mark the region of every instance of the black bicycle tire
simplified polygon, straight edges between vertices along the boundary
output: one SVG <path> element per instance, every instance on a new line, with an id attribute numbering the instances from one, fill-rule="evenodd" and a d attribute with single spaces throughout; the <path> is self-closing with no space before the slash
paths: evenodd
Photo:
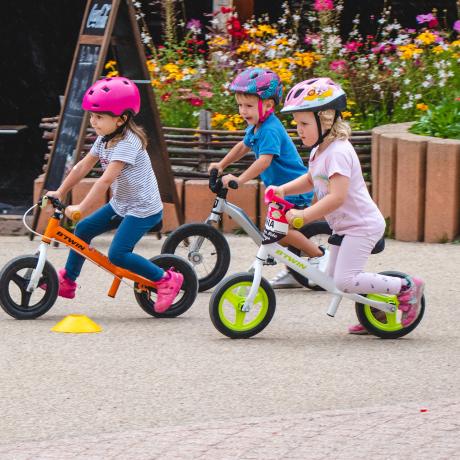
<path id="1" fill-rule="evenodd" d="M 8 287 L 13 271 L 16 273 L 20 270 L 28 268 L 33 269 L 37 266 L 38 260 L 38 255 L 26 255 L 19 256 L 9 261 L 2 269 L 0 273 L 0 304 L 3 310 L 9 315 L 19 320 L 26 320 L 35 319 L 45 314 L 55 304 L 58 294 L 59 286 L 59 282 L 57 274 L 53 266 L 47 261 L 45 262 L 42 273 L 42 277 L 47 287 L 44 296 L 35 308 L 26 311 L 19 308 L 10 295 Z M 40 289 L 38 286 L 36 289 Z"/>
<path id="2" fill-rule="evenodd" d="M 225 237 L 215 228 L 209 224 L 201 223 L 191 223 L 180 226 L 169 235 L 162 246 L 161 254 L 175 254 L 177 248 L 181 242 L 188 238 L 196 236 L 201 236 L 210 240 L 216 249 L 217 255 L 216 264 L 208 275 L 198 279 L 199 287 L 199 293 L 210 289 L 217 285 L 225 276 L 229 268 L 231 256 L 229 246 Z"/>
<path id="3" fill-rule="evenodd" d="M 184 258 L 169 254 L 163 254 L 151 258 L 150 261 L 164 269 L 168 269 L 173 267 L 184 276 L 183 289 L 180 290 L 184 292 L 182 297 L 167 310 L 163 313 L 159 313 L 154 310 L 154 303 L 147 296 L 145 292 L 137 292 L 135 283 L 134 295 L 139 306 L 148 314 L 157 318 L 172 318 L 183 314 L 191 308 L 198 294 L 198 281 L 195 273 L 191 265 Z"/>

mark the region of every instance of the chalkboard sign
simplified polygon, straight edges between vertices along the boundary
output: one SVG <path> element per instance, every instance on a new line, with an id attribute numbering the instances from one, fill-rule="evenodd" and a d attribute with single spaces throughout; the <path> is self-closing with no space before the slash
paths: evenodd
<path id="1" fill-rule="evenodd" d="M 110 12 L 112 8 L 112 1 L 110 0 L 103 1 L 97 0 L 92 0 L 89 8 L 89 12 L 86 21 L 84 25 L 83 33 L 87 35 L 104 35 L 105 31 L 108 21 Z"/>
<path id="2" fill-rule="evenodd" d="M 80 158 L 84 142 L 88 120 L 88 115 L 81 107 L 82 98 L 87 88 L 101 76 L 109 45 L 116 60 L 121 74 L 138 82 L 141 98 L 141 112 L 136 118 L 145 129 L 149 138 L 149 144 L 147 148 L 159 185 L 161 196 L 164 202 L 174 203 L 179 223 L 183 223 L 183 213 L 181 209 L 164 138 L 154 97 L 136 16 L 131 0 L 87 0 L 86 8 L 64 98 L 54 143 L 48 162 L 44 183 L 44 190 L 55 190 L 60 186 L 66 174 Z M 40 207 L 34 217 L 33 228 L 36 229 L 40 214 Z"/>
<path id="3" fill-rule="evenodd" d="M 99 57 L 101 47 L 97 45 L 80 45 L 77 56 L 74 74 L 64 105 L 63 111 L 61 117 L 61 122 L 55 140 L 56 146 L 53 153 L 51 162 L 48 167 L 49 171 L 44 186 L 48 190 L 56 190 L 61 184 L 63 179 L 73 165 L 76 154 L 76 149 L 84 116 L 84 112 L 81 106 L 82 99 L 85 91 L 92 83 Z"/>

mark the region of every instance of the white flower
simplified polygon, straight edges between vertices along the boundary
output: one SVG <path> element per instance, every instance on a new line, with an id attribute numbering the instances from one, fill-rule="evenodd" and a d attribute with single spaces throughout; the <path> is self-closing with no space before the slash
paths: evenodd
<path id="1" fill-rule="evenodd" d="M 282 25 L 286 25 L 287 21 L 285 18 L 282 18 L 278 20 L 278 23 Z"/>
<path id="2" fill-rule="evenodd" d="M 421 94 L 417 94 L 414 96 L 415 100 L 418 100 L 422 98 L 422 95 Z"/>
<path id="3" fill-rule="evenodd" d="M 398 90 L 399 91 L 395 91 L 394 94 L 395 97 L 399 97 L 401 94 L 402 93 Z"/>
<path id="4" fill-rule="evenodd" d="M 328 26 L 326 27 L 325 27 L 321 30 L 324 30 L 322 31 L 326 33 L 330 33 L 332 32 L 332 28 Z"/>
<path id="5" fill-rule="evenodd" d="M 377 91 L 381 89 L 381 86 L 377 83 L 376 82 L 373 86 L 373 89 Z"/>
<path id="6" fill-rule="evenodd" d="M 385 19 L 384 18 L 380 18 L 377 22 L 380 24 L 381 24 L 385 23 Z"/>
<path id="7" fill-rule="evenodd" d="M 342 7 L 344 6 L 340 4 L 336 6 L 336 10 L 341 11 L 342 11 L 344 7 Z"/>
<path id="8" fill-rule="evenodd" d="M 452 71 L 448 71 L 450 72 L 447 72 L 447 76 L 450 78 L 454 76 L 454 73 Z"/>
<path id="9" fill-rule="evenodd" d="M 200 112 L 198 111 L 193 111 L 192 114 L 194 117 L 198 117 L 200 114 Z"/>
<path id="10" fill-rule="evenodd" d="M 374 80 L 375 79 L 375 75 L 373 74 L 369 74 L 368 78 L 371 80 Z"/>
<path id="11" fill-rule="evenodd" d="M 140 8 L 141 8 L 141 3 L 138 1 L 137 1 L 133 3 L 135 7 Z"/>
<path id="12" fill-rule="evenodd" d="M 297 22 L 301 19 L 300 15 L 294 14 L 292 17 L 295 22 Z"/>
<path id="13" fill-rule="evenodd" d="M 408 85 L 409 83 L 410 85 L 411 80 L 408 78 L 407 77 L 404 81 L 404 84 Z"/>
<path id="14" fill-rule="evenodd" d="M 433 77 L 431 76 L 433 75 L 427 74 L 425 77 L 426 80 L 428 81 L 432 80 Z"/>
<path id="15" fill-rule="evenodd" d="M 422 84 L 422 86 L 426 88 L 430 86 L 432 84 L 428 81 L 424 81 Z"/>
<path id="16" fill-rule="evenodd" d="M 316 17 L 314 16 L 308 16 L 307 19 L 309 22 L 314 22 L 316 19 Z"/>
<path id="17" fill-rule="evenodd" d="M 359 18 L 355 18 L 352 22 L 354 23 L 352 24 L 359 24 L 360 21 Z"/>
<path id="18" fill-rule="evenodd" d="M 438 85 L 442 87 L 446 86 L 445 85 L 445 81 L 444 80 L 440 80 L 442 81 L 439 81 Z"/>

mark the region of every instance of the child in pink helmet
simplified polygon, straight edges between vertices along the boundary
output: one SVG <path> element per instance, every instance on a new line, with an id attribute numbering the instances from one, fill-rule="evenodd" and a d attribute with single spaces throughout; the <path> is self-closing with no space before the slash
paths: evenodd
<path id="1" fill-rule="evenodd" d="M 225 187 L 231 179 L 241 184 L 260 176 L 266 186 L 283 184 L 299 177 L 308 172 L 308 168 L 303 163 L 292 140 L 284 127 L 274 112 L 275 107 L 280 101 L 282 94 L 282 85 L 279 76 L 269 69 L 257 68 L 248 68 L 237 75 L 230 86 L 230 90 L 234 92 L 240 114 L 248 125 L 244 139 L 235 145 L 225 157 L 219 162 L 210 164 L 208 170 L 216 168 L 221 173 L 229 166 L 240 159 L 252 150 L 255 156 L 255 161 L 238 177 L 232 174 L 225 175 L 222 179 Z M 297 231 L 291 230 L 281 243 L 295 246 L 314 259 L 311 260 L 322 269 L 327 263 L 328 254 Z M 300 286 L 292 277 L 287 270 L 283 270 L 271 282 L 273 287 L 295 287 Z M 312 193 L 293 193 L 285 198 L 301 209 L 311 204 Z"/>
<path id="2" fill-rule="evenodd" d="M 370 293 L 383 293 L 396 294 L 399 300 L 403 326 L 409 326 L 417 319 L 424 288 L 424 283 L 421 279 L 410 276 L 405 279 L 364 272 L 365 264 L 375 245 L 383 236 L 385 228 L 384 218 L 369 195 L 362 173 L 359 159 L 349 139 L 351 132 L 349 126 L 341 118 L 341 111 L 346 108 L 346 96 L 341 87 L 328 78 L 314 78 L 300 83 L 292 88 L 286 98 L 282 113 L 292 113 L 297 124 L 297 131 L 304 145 L 314 147 L 310 154 L 309 172 L 300 178 L 275 188 L 275 193 L 281 196 L 297 193 L 303 193 L 314 189 L 318 202 L 304 210 L 291 210 L 286 214 L 289 221 L 296 217 L 301 217 L 306 223 L 325 216 L 334 233 L 344 236 L 340 246 L 331 246 L 327 273 L 334 278 L 336 286 L 344 292 L 365 294 Z M 353 334 L 366 334 L 367 330 L 360 324 L 349 327 L 349 332 Z M 385 312 L 379 312 L 379 320 L 385 320 Z"/>
<path id="3" fill-rule="evenodd" d="M 163 207 L 156 179 L 149 156 L 146 150 L 147 138 L 142 128 L 136 125 L 133 118 L 140 111 L 140 96 L 137 86 L 130 80 L 124 77 L 103 78 L 93 84 L 85 93 L 82 105 L 83 109 L 90 112 L 90 122 L 98 136 L 88 155 L 76 164 L 57 191 L 48 191 L 46 195 L 55 197 L 62 201 L 70 190 L 88 174 L 99 160 L 103 173 L 80 204 L 66 207 L 66 215 L 70 217 L 76 210 L 87 216 L 76 225 L 75 234 L 88 243 L 96 236 L 113 229 L 117 229 L 109 250 L 108 259 L 116 265 L 134 272 L 157 283 L 157 299 L 154 307 L 157 312 L 162 313 L 168 309 L 181 288 L 183 281 L 182 274 L 169 270 L 165 271 L 150 261 L 132 251 L 143 235 L 152 228 L 161 224 Z M 75 297 L 76 281 L 85 259 L 77 253 L 70 251 L 65 267 L 59 271 L 59 295 L 70 299 Z M 95 211 L 95 204 L 100 196 L 105 196 L 109 187 L 112 191 L 112 197 L 109 203 Z"/>

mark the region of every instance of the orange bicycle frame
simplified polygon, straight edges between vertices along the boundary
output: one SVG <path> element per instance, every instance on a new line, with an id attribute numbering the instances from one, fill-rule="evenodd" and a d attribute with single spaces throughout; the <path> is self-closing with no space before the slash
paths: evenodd
<path id="1" fill-rule="evenodd" d="M 87 259 L 114 275 L 114 279 L 107 295 L 114 298 L 121 282 L 122 278 L 130 279 L 138 284 L 136 289 L 140 291 L 148 291 L 148 288 L 156 288 L 156 283 L 135 273 L 117 266 L 110 262 L 107 256 L 106 256 L 67 230 L 60 225 L 60 218 L 53 214 L 49 219 L 47 226 L 42 238 L 43 243 L 50 244 L 52 240 L 59 241 Z"/>

